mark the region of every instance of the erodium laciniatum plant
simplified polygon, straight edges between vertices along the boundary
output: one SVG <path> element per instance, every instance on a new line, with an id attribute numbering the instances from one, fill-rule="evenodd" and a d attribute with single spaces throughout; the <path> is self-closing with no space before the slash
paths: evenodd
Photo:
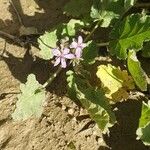
<path id="1" fill-rule="evenodd" d="M 63 9 L 64 14 L 72 18 L 66 23 L 60 23 L 54 28 L 48 31 L 43 35 L 39 37 L 38 41 L 40 50 L 40 56 L 53 64 L 57 71 L 42 85 L 37 81 L 34 74 L 29 74 L 26 83 L 20 85 L 21 94 L 18 95 L 18 99 L 15 110 L 12 116 L 14 120 L 24 120 L 32 116 L 40 117 L 44 108 L 42 106 L 45 100 L 46 88 L 52 83 L 56 76 L 59 76 L 60 71 L 66 71 L 66 79 L 68 83 L 68 96 L 75 102 L 79 101 L 88 112 L 92 120 L 96 122 L 98 126 L 103 133 L 108 133 L 110 128 L 117 122 L 114 112 L 111 105 L 128 99 L 132 90 L 142 92 L 147 91 L 148 77 L 142 68 L 138 57 L 145 59 L 150 57 L 150 17 L 146 9 L 142 9 L 138 12 L 130 11 L 131 9 L 139 6 L 137 0 L 70 0 Z M 150 101 L 147 97 L 147 102 L 143 102 L 141 117 L 139 121 L 139 126 L 136 133 L 137 135 L 137 139 L 141 139 L 145 145 L 150 145 Z M 99 49 L 107 49 L 108 56 L 111 60 L 107 65 L 102 63 Z M 116 58 L 121 62 L 122 66 L 112 65 Z"/>

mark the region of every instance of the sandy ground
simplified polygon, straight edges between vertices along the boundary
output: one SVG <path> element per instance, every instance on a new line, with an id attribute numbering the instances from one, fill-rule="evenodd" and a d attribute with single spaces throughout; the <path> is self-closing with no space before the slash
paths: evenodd
<path id="1" fill-rule="evenodd" d="M 15 108 L 16 98 L 19 91 L 19 83 L 25 83 L 27 75 L 30 73 L 35 73 L 39 82 L 42 83 L 47 79 L 50 72 L 55 71 L 49 63 L 40 59 L 35 62 L 27 49 L 17 46 L 17 44 L 2 37 L 0 37 L 0 54 L 3 55 L 0 59 L 0 149 L 3 150 L 73 150 L 107 150 L 112 148 L 114 150 L 146 150 L 150 148 L 144 146 L 141 141 L 136 141 L 135 131 L 138 125 L 138 121 L 140 114 L 141 102 L 130 100 L 122 104 L 118 104 L 118 110 L 116 113 L 118 121 L 118 124 L 111 129 L 110 136 L 102 135 L 96 124 L 92 123 L 85 110 L 78 106 L 69 99 L 66 94 L 66 80 L 63 71 L 60 75 L 47 91 L 47 96 L 46 103 L 44 106 L 44 111 L 42 116 L 40 119 L 32 118 L 22 122 L 14 122 L 11 117 L 11 115 Z M 40 33 L 54 26 L 61 21 L 66 21 L 68 18 L 62 14 L 62 8 L 66 1 L 67 0 L 60 0 L 56 2 L 55 0 L 13 0 L 14 4 L 21 16 L 22 22 L 25 27 L 36 27 L 39 33 Z M 1 0 L 0 7 L 0 30 L 15 35 L 19 35 L 19 30 L 21 26 L 13 7 L 10 4 L 8 0 Z M 31 51 L 39 51 L 35 48 L 31 47 Z"/>

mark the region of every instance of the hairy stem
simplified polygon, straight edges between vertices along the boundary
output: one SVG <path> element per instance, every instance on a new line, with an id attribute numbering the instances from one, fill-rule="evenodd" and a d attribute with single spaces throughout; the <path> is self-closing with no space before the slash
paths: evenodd
<path id="1" fill-rule="evenodd" d="M 60 72 L 62 69 L 60 66 L 55 73 L 51 76 L 50 77 L 43 85 L 42 87 L 45 88 L 49 86 L 55 78 L 56 76 L 57 78 L 57 76 Z"/>

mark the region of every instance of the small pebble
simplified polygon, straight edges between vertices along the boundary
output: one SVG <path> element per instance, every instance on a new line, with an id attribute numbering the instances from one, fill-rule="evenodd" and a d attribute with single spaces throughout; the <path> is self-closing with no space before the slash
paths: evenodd
<path id="1" fill-rule="evenodd" d="M 98 135 L 97 131 L 93 131 L 93 135 Z"/>
<path id="2" fill-rule="evenodd" d="M 68 110 L 68 113 L 71 115 L 75 114 L 74 113 L 74 108 L 73 110 L 72 108 Z"/>
<path id="3" fill-rule="evenodd" d="M 62 105 L 62 110 L 66 110 L 66 106 L 64 105 Z"/>
<path id="4" fill-rule="evenodd" d="M 101 146 L 102 142 L 103 144 L 104 142 L 103 138 L 98 138 L 98 142 Z"/>

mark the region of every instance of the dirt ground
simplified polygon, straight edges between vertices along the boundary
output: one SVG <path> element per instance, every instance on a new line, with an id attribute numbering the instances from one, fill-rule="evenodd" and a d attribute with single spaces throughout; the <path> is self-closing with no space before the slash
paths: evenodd
<path id="1" fill-rule="evenodd" d="M 16 98 L 19 88 L 20 83 L 25 83 L 27 75 L 30 73 L 34 73 L 40 83 L 44 83 L 48 78 L 50 72 L 55 71 L 49 63 L 49 62 L 40 59 L 35 62 L 33 58 L 28 51 L 28 50 L 7 39 L 0 37 L 0 55 L 1 53 L 0 62 L 0 150 L 110 150 L 108 149 L 117 150 L 148 150 L 149 148 L 144 146 L 141 141 L 137 141 L 136 138 L 135 132 L 138 125 L 138 120 L 140 116 L 141 100 L 135 100 L 131 99 L 126 102 L 117 105 L 118 110 L 116 112 L 118 123 L 111 130 L 110 135 L 102 135 L 96 124 L 92 122 L 88 116 L 86 111 L 74 103 L 67 97 L 66 88 L 65 71 L 61 73 L 59 77 L 53 83 L 47 91 L 47 97 L 46 102 L 44 105 L 44 111 L 42 116 L 40 119 L 32 118 L 22 122 L 14 122 L 11 117 L 11 115 L 15 108 Z M 56 0 L 13 0 L 14 4 L 21 16 L 22 22 L 25 27 L 34 27 L 38 29 L 38 34 L 54 26 L 61 21 L 67 21 L 68 18 L 63 14 L 61 9 L 68 0 L 60 0 L 56 2 Z M 21 26 L 16 13 L 13 7 L 9 2 L 9 0 L 1 0 L 0 5 L 0 31 L 4 31 L 13 35 L 19 35 L 19 29 Z M 31 51 L 39 51 L 35 48 L 31 47 Z M 146 63 L 150 63 L 149 59 Z"/>

